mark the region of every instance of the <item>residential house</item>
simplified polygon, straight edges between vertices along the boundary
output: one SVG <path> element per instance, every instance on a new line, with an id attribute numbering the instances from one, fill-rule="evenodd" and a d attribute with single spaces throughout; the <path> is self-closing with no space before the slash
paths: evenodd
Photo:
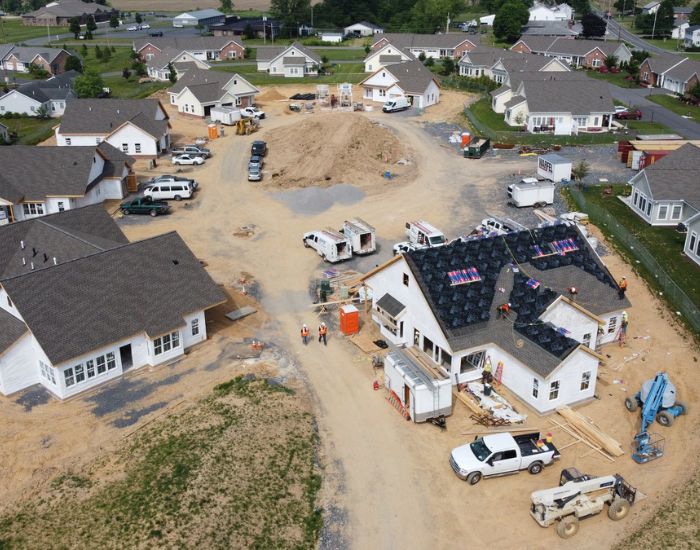
<path id="1" fill-rule="evenodd" d="M 416 59 L 409 51 L 397 47 L 390 43 L 388 43 L 383 46 L 376 49 L 371 50 L 364 60 L 364 71 L 373 73 L 382 68 L 393 64 L 416 60 Z"/>
<path id="2" fill-rule="evenodd" d="M 700 212 L 686 221 L 685 224 L 687 228 L 686 238 L 684 244 L 684 250 L 685 255 L 697 264 L 700 265 Z"/>
<path id="3" fill-rule="evenodd" d="M 685 48 L 696 48 L 700 47 L 700 25 L 692 25 L 685 29 L 684 40 L 684 44 Z"/>
<path id="4" fill-rule="evenodd" d="M 514 91 L 512 96 L 505 104 L 505 122 L 511 126 L 524 126 L 530 132 L 552 132 L 557 135 L 567 135 L 576 134 L 580 131 L 589 132 L 608 131 L 613 120 L 614 106 L 608 85 L 605 81 L 554 78 L 544 79 L 539 78 L 535 80 L 524 79 Z"/>
<path id="5" fill-rule="evenodd" d="M 187 71 L 168 91 L 171 105 L 177 106 L 178 112 L 189 116 L 204 117 L 210 116 L 211 107 L 230 106 L 238 106 L 243 107 L 253 105 L 255 97 L 260 91 L 239 74 L 193 69 Z"/>
<path id="6" fill-rule="evenodd" d="M 515 70 L 508 66 L 510 60 L 506 60 L 503 64 L 512 70 L 506 72 L 507 77 L 502 86 L 490 92 L 492 100 L 492 110 L 497 113 L 506 113 L 506 104 L 517 95 L 518 90 L 523 81 L 528 80 L 569 80 L 580 81 L 583 86 L 591 80 L 586 77 L 584 73 L 571 71 L 568 67 L 564 71 L 556 70 L 538 70 L 536 65 L 530 71 Z M 553 69 L 563 66 L 560 61 L 553 59 L 550 60 L 556 64 L 560 64 L 552 67 Z M 540 56 L 527 56 L 536 59 L 542 60 L 547 59 Z"/>
<path id="7" fill-rule="evenodd" d="M 362 81 L 359 85 L 363 90 L 363 99 L 383 103 L 392 98 L 403 97 L 408 98 L 414 108 L 422 109 L 438 103 L 440 98 L 440 87 L 435 75 L 419 61 L 411 61 L 383 67 Z"/>
<path id="8" fill-rule="evenodd" d="M 654 226 L 675 226 L 680 223 L 685 223 L 700 212 L 700 180 L 697 175 L 700 164 L 700 148 L 691 144 L 686 144 L 642 170 L 630 179 L 631 193 L 626 202 L 630 209 L 647 223 Z"/>
<path id="9" fill-rule="evenodd" d="M 353 35 L 359 37 L 363 37 L 372 36 L 378 34 L 382 34 L 384 31 L 382 27 L 373 24 L 366 21 L 360 21 L 360 22 L 350 25 L 344 28 L 344 35 Z"/>
<path id="10" fill-rule="evenodd" d="M 639 67 L 640 81 L 650 86 L 663 88 L 675 93 L 684 94 L 695 86 L 698 82 L 698 76 L 700 76 L 700 62 L 696 61 L 674 54 L 668 53 L 646 58 Z"/>
<path id="11" fill-rule="evenodd" d="M 166 110 L 157 99 L 76 99 L 68 102 L 61 124 L 54 129 L 58 146 L 82 146 L 99 144 L 105 141 L 124 153 L 141 158 L 155 158 L 169 148 L 171 128 Z"/>
<path id="12" fill-rule="evenodd" d="M 658 10 L 660 6 L 661 2 L 657 0 L 653 0 L 653 1 L 648 3 L 642 7 L 642 14 L 647 15 L 651 15 L 655 14 Z"/>
<path id="13" fill-rule="evenodd" d="M 62 116 L 65 110 L 66 103 L 76 97 L 73 88 L 73 81 L 78 73 L 74 71 L 69 71 L 58 76 L 54 76 L 44 81 L 40 80 L 27 82 L 8 92 L 0 97 L 0 114 L 19 113 L 28 116 L 41 116 L 58 117 Z"/>
<path id="14" fill-rule="evenodd" d="M 194 69 L 207 70 L 211 68 L 210 64 L 195 57 L 191 52 L 172 49 L 165 49 L 160 53 L 152 57 L 146 62 L 146 66 L 149 76 L 155 80 L 166 81 L 170 79 L 170 71 L 171 65 L 174 70 L 176 79 L 179 79 L 188 69 Z"/>
<path id="15" fill-rule="evenodd" d="M 695 87 L 700 81 L 700 61 L 691 60 L 686 58 L 683 62 L 673 67 L 664 73 L 663 83 L 662 87 L 667 90 L 682 95 L 687 93 Z"/>
<path id="16" fill-rule="evenodd" d="M 631 58 L 631 51 L 624 42 L 588 40 L 557 37 L 535 36 L 523 36 L 510 49 L 521 53 L 531 53 L 548 57 L 555 57 L 567 63 L 573 67 L 598 68 L 604 65 L 604 61 L 609 56 L 615 56 L 619 63 L 628 62 Z"/>
<path id="17" fill-rule="evenodd" d="M 521 34 L 526 37 L 531 36 L 553 36 L 575 38 L 581 33 L 580 25 L 571 25 L 567 22 L 557 21 L 531 21 L 522 27 Z"/>
<path id="18" fill-rule="evenodd" d="M 676 26 L 672 29 L 671 38 L 679 40 L 685 40 L 685 33 L 686 29 L 690 26 L 688 22 L 684 21 Z"/>
<path id="19" fill-rule="evenodd" d="M 319 67 L 322 63 L 321 59 L 316 53 L 296 42 L 286 47 L 282 46 L 266 46 L 258 47 L 256 51 L 257 67 L 257 71 L 266 72 L 272 75 L 296 78 L 300 78 L 306 76 L 317 76 Z"/>
<path id="20" fill-rule="evenodd" d="M 249 33 L 256 38 L 270 38 L 280 36 L 281 30 L 281 23 L 277 20 L 268 17 L 264 18 L 259 17 L 257 18 L 243 18 L 210 28 L 213 35 L 217 37 L 224 36 L 243 36 Z M 310 33 L 304 31 L 302 26 L 300 26 L 299 36 L 308 36 Z"/>
<path id="21" fill-rule="evenodd" d="M 182 13 L 173 18 L 173 27 L 177 28 L 188 27 L 195 27 L 199 26 L 207 28 L 226 23 L 226 15 L 215 9 L 203 9 L 205 10 L 200 10 Z"/>
<path id="22" fill-rule="evenodd" d="M 529 21 L 557 21 L 566 22 L 572 19 L 573 10 L 568 4 L 563 4 L 559 6 L 550 7 L 543 4 L 535 3 L 529 10 Z"/>
<path id="23" fill-rule="evenodd" d="M 45 70 L 52 75 L 57 75 L 65 71 L 65 65 L 66 61 L 72 54 L 66 50 L 57 48 L 31 47 L 7 45 L 3 51 L 2 62 L 2 68 L 7 71 L 13 71 L 26 73 L 29 72 L 32 65 Z"/>
<path id="24" fill-rule="evenodd" d="M 495 14 L 490 14 L 492 15 L 488 15 L 480 17 L 479 20 L 480 25 L 489 26 L 493 26 L 493 25 L 495 18 Z"/>
<path id="25" fill-rule="evenodd" d="M 0 224 L 24 220 L 95 204 L 111 199 L 122 199 L 126 194 L 127 180 L 132 173 L 133 159 L 106 143 L 98 145 L 67 148 L 18 145 L 0 148 L 0 163 L 3 167 L 0 177 Z"/>
<path id="26" fill-rule="evenodd" d="M 502 236 L 455 242 L 440 248 L 423 249 L 399 255 L 364 276 L 364 282 L 372 293 L 372 318 L 378 325 L 383 338 L 395 345 L 413 346 L 456 385 L 481 378 L 484 367 L 488 364 L 502 384 L 539 413 L 546 413 L 558 407 L 592 399 L 595 392 L 597 370 L 602 357 L 594 350 L 618 338 L 622 314 L 630 305 L 626 298 L 618 299 L 618 287 L 608 270 L 575 226 L 561 224 Z M 510 302 L 508 319 L 496 318 L 497 307 Z M 477 275 L 473 281 L 459 275 L 468 269 Z M 567 243 L 567 252 L 555 252 L 562 243 Z M 575 285 L 579 294 L 571 295 L 568 289 Z"/>
<path id="27" fill-rule="evenodd" d="M 486 76 L 498 83 L 505 84 L 509 83 L 509 73 L 513 72 L 534 71 L 570 71 L 569 67 L 555 58 L 547 58 L 540 56 L 532 56 L 501 49 L 480 46 L 475 49 L 465 53 L 458 63 L 458 71 L 461 76 L 474 77 Z"/>
<path id="28" fill-rule="evenodd" d="M 243 59 L 245 55 L 245 47 L 239 38 L 227 36 L 168 36 L 166 37 L 155 37 L 134 41 L 133 48 L 139 55 L 143 61 L 147 62 L 160 56 L 165 53 L 187 53 L 192 58 L 204 62 Z"/>
<path id="29" fill-rule="evenodd" d="M 331 43 L 339 43 L 343 41 L 343 33 L 339 32 L 323 31 L 319 33 L 319 38 L 322 42 Z"/>
<path id="30" fill-rule="evenodd" d="M 206 310 L 225 302 L 226 296 L 177 233 L 173 232 L 136 242 L 130 243 L 106 211 L 100 205 L 63 212 L 42 218 L 0 227 L 0 394 L 9 395 L 38 384 L 60 399 L 68 398 L 120 376 L 128 370 L 165 363 L 182 357 L 187 349 L 207 339 Z"/>
<path id="31" fill-rule="evenodd" d="M 87 3 L 80 0 L 55 0 L 36 10 L 26 13 L 22 15 L 22 21 L 24 25 L 39 26 L 68 26 L 72 18 L 77 18 L 83 26 L 89 19 L 93 19 L 96 23 L 109 21 L 113 15 L 119 15 L 119 11 L 109 6 L 96 3 Z"/>
<path id="32" fill-rule="evenodd" d="M 640 65 L 639 73 L 641 82 L 653 87 L 662 87 L 663 83 L 664 73 L 687 59 L 678 55 L 670 53 L 666 53 L 653 56 L 646 59 Z"/>
<path id="33" fill-rule="evenodd" d="M 460 59 L 466 51 L 470 51 L 476 48 L 479 43 L 479 35 L 471 35 L 465 36 L 465 33 L 430 34 L 398 33 L 386 33 L 375 35 L 371 50 L 378 50 L 391 43 L 395 48 L 403 50 L 413 55 L 416 59 L 422 54 L 427 58 L 439 59 L 445 57 L 451 57 L 456 60 Z"/>
<path id="34" fill-rule="evenodd" d="M 684 23 L 687 23 L 693 10 L 693 6 L 673 6 L 673 16 L 675 25 L 680 25 Z"/>

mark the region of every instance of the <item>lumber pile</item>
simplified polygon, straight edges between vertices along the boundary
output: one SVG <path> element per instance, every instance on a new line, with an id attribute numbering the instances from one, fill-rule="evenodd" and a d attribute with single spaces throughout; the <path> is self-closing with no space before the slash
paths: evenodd
<path id="1" fill-rule="evenodd" d="M 613 438 L 604 432 L 591 421 L 579 413 L 565 406 L 556 409 L 557 413 L 561 415 L 567 422 L 569 426 L 583 437 L 599 447 L 613 457 L 618 457 L 625 454 L 621 445 Z"/>
<path id="2" fill-rule="evenodd" d="M 466 392 L 461 392 L 454 388 L 453 389 L 453 395 L 466 406 L 470 410 L 477 415 L 482 415 L 485 411 L 475 402 L 464 393 Z"/>

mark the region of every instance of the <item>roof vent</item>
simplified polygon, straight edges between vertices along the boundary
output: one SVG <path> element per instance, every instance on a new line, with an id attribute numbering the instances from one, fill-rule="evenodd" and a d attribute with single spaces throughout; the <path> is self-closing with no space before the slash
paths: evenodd
<path id="1" fill-rule="evenodd" d="M 33 270 L 34 270 L 34 264 L 32 261 L 30 264 L 30 269 Z"/>
<path id="2" fill-rule="evenodd" d="M 25 244 L 24 240 L 22 240 L 20 241 L 21 249 L 24 250 L 25 248 Z"/>
<path id="3" fill-rule="evenodd" d="M 35 249 L 37 248 L 32 248 L 33 256 L 34 257 L 38 254 L 37 250 Z"/>
<path id="4" fill-rule="evenodd" d="M 48 260 L 48 256 L 45 252 L 43 255 L 44 261 L 45 264 Z"/>
<path id="5" fill-rule="evenodd" d="M 56 257 L 53 257 L 53 264 L 56 265 L 57 265 L 57 261 Z"/>
<path id="6" fill-rule="evenodd" d="M 175 259 L 173 259 L 172 262 L 175 265 L 179 265 L 179 260 Z"/>
<path id="7" fill-rule="evenodd" d="M 120 110 L 118 108 L 116 112 L 118 114 L 120 114 Z"/>
<path id="8" fill-rule="evenodd" d="M 22 258 L 22 265 L 25 266 L 26 266 L 26 260 L 23 256 Z"/>
<path id="9" fill-rule="evenodd" d="M 92 107 L 90 106 L 89 105 L 88 109 L 91 113 L 92 110 Z"/>

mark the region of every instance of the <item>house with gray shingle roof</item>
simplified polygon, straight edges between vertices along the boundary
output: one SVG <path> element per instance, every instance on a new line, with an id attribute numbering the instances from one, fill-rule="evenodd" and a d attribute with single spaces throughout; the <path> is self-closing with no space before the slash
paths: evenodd
<path id="1" fill-rule="evenodd" d="M 19 113 L 28 116 L 39 116 L 43 114 L 50 117 L 59 117 L 63 115 L 67 102 L 77 97 L 73 89 L 73 82 L 78 73 L 73 70 L 45 80 L 36 80 L 23 83 L 0 97 L 0 114 Z"/>
<path id="2" fill-rule="evenodd" d="M 381 34 L 384 32 L 383 28 L 379 26 L 366 21 L 360 21 L 344 28 L 344 35 L 353 35 L 359 37 L 376 35 L 377 34 Z"/>
<path id="3" fill-rule="evenodd" d="M 513 52 L 528 53 L 557 58 L 573 67 L 599 68 L 604 65 L 605 59 L 609 56 L 615 56 L 620 63 L 627 62 L 631 59 L 631 51 L 624 42 L 575 39 L 568 37 L 536 36 L 527 35 L 522 37 L 510 48 Z"/>
<path id="4" fill-rule="evenodd" d="M 281 76 L 295 78 L 300 78 L 306 76 L 317 76 L 319 67 L 322 63 L 321 59 L 316 53 L 297 42 L 295 42 L 287 47 L 266 46 L 258 47 L 256 51 L 257 70 L 261 72 L 266 72 L 274 76 Z"/>
<path id="5" fill-rule="evenodd" d="M 656 226 L 675 226 L 680 223 L 684 223 L 695 216 L 700 212 L 700 180 L 698 176 L 700 164 L 700 148 L 691 144 L 686 144 L 664 157 L 646 167 L 629 180 L 632 190 L 626 202 L 630 208 L 648 224 Z"/>
<path id="6" fill-rule="evenodd" d="M 206 310 L 224 302 L 227 298 L 179 236 L 173 232 L 130 244 L 108 213 L 99 205 L 64 212 L 0 227 L 0 393 L 8 395 L 39 383 L 57 398 L 66 398 L 118 377 L 128 369 L 164 363 L 183 356 L 185 350 L 207 339 Z"/>
<path id="7" fill-rule="evenodd" d="M 27 73 L 32 65 L 42 68 L 52 75 L 57 75 L 64 72 L 66 60 L 72 55 L 66 50 L 57 48 L 37 47 L 7 45 L 0 51 L 3 70 Z"/>
<path id="8" fill-rule="evenodd" d="M 102 202 L 109 199 L 121 199 L 126 195 L 127 179 L 132 172 L 133 159 L 105 142 L 97 145 L 66 148 L 16 145 L 11 147 L 0 147 L 0 164 L 4 167 L 0 173 L 0 224 L 34 218 Z"/>
<path id="9" fill-rule="evenodd" d="M 76 99 L 68 103 L 61 124 L 54 130 L 58 146 L 86 146 L 98 144 L 105 141 L 124 153 L 136 157 L 155 158 L 169 148 L 171 128 L 166 111 L 157 99 Z"/>
<path id="10" fill-rule="evenodd" d="M 156 55 L 150 57 L 146 63 L 148 74 L 151 78 L 162 81 L 168 81 L 170 77 L 170 64 L 174 68 L 177 80 L 179 79 L 185 71 L 194 68 L 203 70 L 207 70 L 211 68 L 210 64 L 197 58 L 191 52 L 166 48 Z"/>
<path id="11" fill-rule="evenodd" d="M 154 37 L 135 40 L 133 44 L 133 48 L 145 63 L 167 50 L 176 53 L 186 52 L 192 57 L 203 62 L 243 59 L 245 52 L 245 46 L 237 37 L 221 36 L 167 36 L 165 37 Z"/>
<path id="12" fill-rule="evenodd" d="M 509 74 L 518 72 L 535 72 L 540 71 L 544 72 L 555 71 L 570 72 L 569 67 L 559 60 L 540 56 L 532 56 L 502 49 L 480 46 L 470 52 L 466 52 L 458 64 L 459 75 L 475 78 L 482 76 L 486 76 L 498 83 L 507 85 L 510 83 Z"/>
<path id="13" fill-rule="evenodd" d="M 95 22 L 109 21 L 112 15 L 119 15 L 119 11 L 108 6 L 92 2 L 87 3 L 80 0 L 55 0 L 36 10 L 26 13 L 22 15 L 22 21 L 24 25 L 41 26 L 68 26 L 72 18 L 78 18 L 81 25 L 85 25 L 89 19 L 94 19 Z"/>
<path id="14" fill-rule="evenodd" d="M 364 71 L 370 73 L 375 72 L 383 67 L 389 66 L 393 64 L 417 60 L 407 49 L 399 48 L 390 43 L 387 43 L 380 47 L 371 50 L 364 60 Z"/>
<path id="15" fill-rule="evenodd" d="M 595 350 L 619 337 L 622 312 L 631 305 L 626 298 L 619 299 L 618 287 L 610 273 L 576 226 L 560 224 L 506 235 L 455 241 L 443 247 L 422 249 L 401 254 L 369 273 L 363 280 L 373 294 L 372 320 L 378 325 L 383 338 L 397 346 L 413 346 L 415 352 L 456 385 L 480 379 L 487 364 L 499 381 L 529 406 L 541 413 L 592 399 L 595 393 L 596 375 L 602 357 Z M 499 318 L 497 308 L 507 302 L 511 305 L 505 318 Z M 461 270 L 471 270 L 472 278 L 459 278 Z M 568 289 L 576 286 L 578 294 L 571 294 Z"/>
<path id="16" fill-rule="evenodd" d="M 204 117 L 209 116 L 212 107 L 230 106 L 243 107 L 254 105 L 254 100 L 259 90 L 239 74 L 219 71 L 209 71 L 192 68 L 184 73 L 179 79 L 168 91 L 171 105 L 177 106 L 178 112 L 189 116 Z"/>
<path id="17" fill-rule="evenodd" d="M 466 51 L 471 51 L 479 45 L 480 41 L 479 35 L 466 35 L 462 32 L 456 33 L 432 34 L 402 33 L 386 33 L 375 35 L 371 49 L 376 50 L 382 48 L 386 45 L 390 44 L 411 54 L 417 59 L 422 53 L 427 58 L 439 59 L 445 57 L 451 57 L 456 60 L 461 58 Z"/>
<path id="18" fill-rule="evenodd" d="M 400 63 L 381 68 L 361 82 L 359 86 L 363 89 L 363 99 L 366 100 L 384 103 L 389 100 L 404 97 L 408 98 L 414 108 L 423 109 L 439 102 L 440 96 L 440 86 L 434 74 L 419 61 L 410 61 L 408 62 Z"/>

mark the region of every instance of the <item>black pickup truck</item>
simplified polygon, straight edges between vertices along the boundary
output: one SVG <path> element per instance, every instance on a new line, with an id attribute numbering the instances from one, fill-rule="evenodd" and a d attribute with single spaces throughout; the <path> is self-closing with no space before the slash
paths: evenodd
<path id="1" fill-rule="evenodd" d="M 158 215 L 165 214 L 169 211 L 170 207 L 166 202 L 153 200 L 149 197 L 138 197 L 138 198 L 128 201 L 123 202 L 120 206 L 121 211 L 124 215 L 135 214 L 148 214 L 153 217 Z"/>

